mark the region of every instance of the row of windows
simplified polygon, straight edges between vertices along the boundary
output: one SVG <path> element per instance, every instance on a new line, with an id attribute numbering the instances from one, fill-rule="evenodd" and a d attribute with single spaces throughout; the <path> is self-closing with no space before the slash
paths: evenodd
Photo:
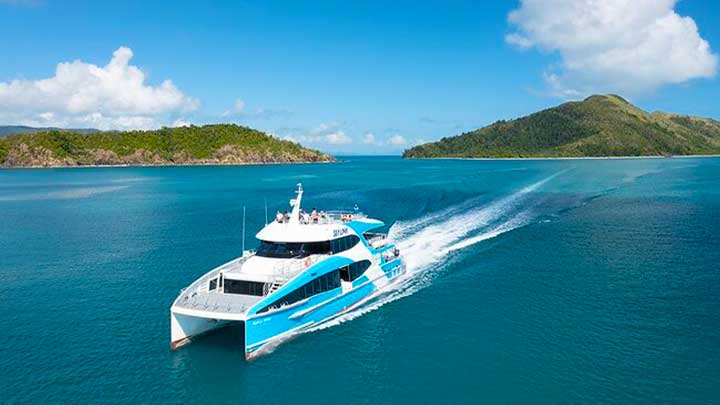
<path id="1" fill-rule="evenodd" d="M 360 239 L 355 235 L 351 235 L 335 239 L 330 241 L 331 249 L 334 254 L 345 251 L 350 249 L 359 243 Z"/>
<path id="2" fill-rule="evenodd" d="M 333 271 L 317 278 L 309 282 L 292 292 L 277 300 L 257 312 L 267 312 L 271 308 L 277 308 L 286 305 L 290 305 L 297 302 L 320 293 L 328 291 L 340 287 L 341 283 L 341 279 L 345 281 L 353 281 L 362 275 L 370 266 L 371 262 L 367 260 L 362 260 Z"/>
<path id="3" fill-rule="evenodd" d="M 309 282 L 297 289 L 258 311 L 260 313 L 268 311 L 271 308 L 278 308 L 285 305 L 290 305 L 309 297 L 324 292 L 340 287 L 340 275 L 339 270 L 335 270 Z"/>
<path id="4" fill-rule="evenodd" d="M 257 256 L 275 258 L 300 258 L 315 254 L 327 254 L 331 252 L 331 245 L 329 241 L 306 243 L 279 243 L 275 242 L 261 241 L 261 244 L 257 250 Z"/>
<path id="5" fill-rule="evenodd" d="M 367 260 L 361 260 L 363 261 L 356 262 L 349 265 L 340 269 L 340 275 L 341 279 L 348 282 L 353 281 L 359 277 L 367 270 L 371 263 Z"/>
<path id="6" fill-rule="evenodd" d="M 310 255 L 319 254 L 335 254 L 349 249 L 353 247 L 359 242 L 359 238 L 354 235 L 349 235 L 344 237 L 329 241 L 301 243 L 285 243 L 262 241 L 257 251 L 257 256 L 273 258 L 302 258 Z"/>
<path id="7" fill-rule="evenodd" d="M 265 283 L 259 282 L 250 281 L 242 280 L 233 280 L 225 279 L 223 293 L 237 294 L 259 296 L 264 296 L 264 291 Z"/>

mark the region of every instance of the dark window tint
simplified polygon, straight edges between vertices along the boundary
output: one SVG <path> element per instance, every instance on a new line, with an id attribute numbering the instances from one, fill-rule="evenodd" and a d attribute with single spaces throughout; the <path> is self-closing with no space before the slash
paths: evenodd
<path id="1" fill-rule="evenodd" d="M 350 266 L 350 273 L 351 281 L 356 279 L 362 275 L 369 267 L 371 263 L 367 260 L 363 260 L 352 264 Z"/>
<path id="2" fill-rule="evenodd" d="M 361 276 L 369 267 L 371 263 L 367 260 L 363 260 L 358 262 L 353 263 L 340 269 L 340 275 L 342 280 L 347 281 L 353 281 Z"/>
<path id="3" fill-rule="evenodd" d="M 331 245 L 329 241 L 302 243 L 280 243 L 264 241 L 261 241 L 261 244 L 257 250 L 257 256 L 275 258 L 300 258 L 315 254 L 326 254 L 331 253 Z"/>
<path id="4" fill-rule="evenodd" d="M 289 305 L 297 302 L 317 294 L 331 290 L 340 287 L 340 275 L 338 269 L 317 278 L 309 282 L 283 297 L 278 299 L 269 305 L 258 311 L 259 313 L 268 311 L 271 308 L 278 308 L 282 306 Z"/>
<path id="5" fill-rule="evenodd" d="M 330 241 L 332 253 L 334 254 L 351 249 L 353 247 L 361 240 L 355 235 L 351 235 L 343 237 Z"/>
<path id="6" fill-rule="evenodd" d="M 264 291 L 265 283 L 241 280 L 234 280 L 224 279 L 224 293 L 235 294 L 249 295 L 258 296 L 264 296 Z"/>
<path id="7" fill-rule="evenodd" d="M 344 281 L 348 282 L 351 281 L 349 269 L 349 266 L 345 266 L 339 270 L 341 279 Z"/>

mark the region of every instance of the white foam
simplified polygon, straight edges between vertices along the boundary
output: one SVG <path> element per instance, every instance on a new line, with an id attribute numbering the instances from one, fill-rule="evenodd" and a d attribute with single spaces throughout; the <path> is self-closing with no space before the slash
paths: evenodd
<path id="1" fill-rule="evenodd" d="M 495 237 L 526 225 L 535 218 L 532 209 L 536 202 L 529 198 L 532 193 L 551 180 L 568 170 L 563 170 L 521 189 L 514 193 L 481 206 L 476 199 L 410 221 L 398 222 L 391 227 L 389 236 L 401 251 L 406 266 L 407 272 L 377 296 L 369 300 L 362 305 L 326 322 L 308 329 L 307 331 L 315 331 L 338 325 L 372 311 L 388 303 L 410 295 L 431 284 L 434 276 L 445 268 L 453 259 L 451 252 L 463 249 L 475 244 Z"/>

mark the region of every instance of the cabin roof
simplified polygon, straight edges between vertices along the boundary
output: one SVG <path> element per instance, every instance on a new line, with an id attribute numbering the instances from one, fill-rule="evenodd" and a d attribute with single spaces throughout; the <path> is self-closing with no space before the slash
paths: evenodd
<path id="1" fill-rule="evenodd" d="M 256 234 L 256 238 L 265 241 L 287 243 L 315 242 L 328 241 L 342 237 L 352 233 L 361 234 L 369 230 L 384 226 L 384 222 L 374 219 L 364 217 L 344 222 L 339 221 L 322 224 L 311 223 L 307 224 L 288 222 L 282 223 L 274 221 L 266 226 Z"/>

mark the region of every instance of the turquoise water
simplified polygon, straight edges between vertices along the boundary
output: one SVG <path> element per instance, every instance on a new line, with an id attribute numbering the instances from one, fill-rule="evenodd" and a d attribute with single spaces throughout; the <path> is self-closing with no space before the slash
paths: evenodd
<path id="1" fill-rule="evenodd" d="M 276 166 L 13 170 L 0 171 L 0 402 L 116 402 L 375 403 L 491 403 L 666 402 L 707 403 L 720 401 L 720 158 L 561 161 L 405 161 L 398 158 L 351 158 L 340 164 Z M 242 206 L 247 206 L 248 245 L 264 222 L 264 199 L 272 212 L 285 206 L 297 182 L 304 183 L 306 207 L 336 208 L 357 205 L 391 225 L 390 232 L 406 254 L 410 275 L 399 287 L 326 328 L 298 336 L 253 362 L 245 362 L 238 342 L 241 332 L 231 328 L 208 336 L 176 352 L 169 351 L 169 306 L 180 290 L 207 270 L 240 255 Z"/>

